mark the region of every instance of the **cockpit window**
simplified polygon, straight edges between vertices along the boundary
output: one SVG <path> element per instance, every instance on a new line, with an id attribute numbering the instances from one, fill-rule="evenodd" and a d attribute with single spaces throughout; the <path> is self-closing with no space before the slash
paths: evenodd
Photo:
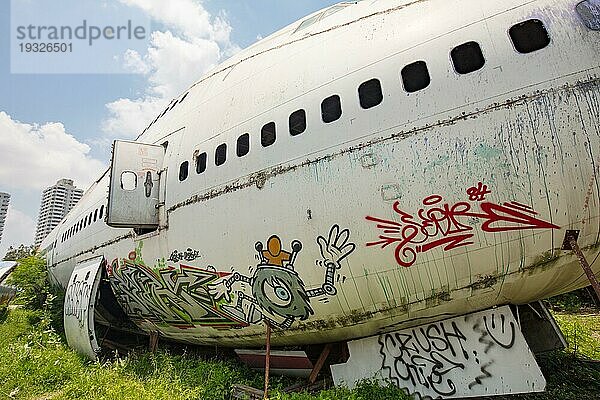
<path id="1" fill-rule="evenodd" d="M 307 28 L 312 25 L 340 11 L 351 4 L 355 4 L 352 2 L 350 3 L 344 3 L 332 6 L 326 10 L 315 15 L 303 21 L 293 33 L 300 31 Z"/>
<path id="2" fill-rule="evenodd" d="M 512 26 L 509 31 L 509 34 L 516 50 L 520 53 L 524 54 L 533 52 L 545 48 L 550 42 L 550 37 L 542 21 L 535 19 L 531 19 Z"/>
<path id="3" fill-rule="evenodd" d="M 600 30 L 600 0 L 586 0 L 579 3 L 576 7 L 577 12 L 584 23 L 589 29 L 594 30 Z"/>

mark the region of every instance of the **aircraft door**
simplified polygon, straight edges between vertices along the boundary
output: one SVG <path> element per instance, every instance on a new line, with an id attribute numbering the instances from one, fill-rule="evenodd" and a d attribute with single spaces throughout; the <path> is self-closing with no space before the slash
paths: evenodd
<path id="1" fill-rule="evenodd" d="M 159 226 L 159 208 L 161 200 L 161 172 L 163 165 L 165 150 L 164 146 L 135 142 L 116 140 L 113 146 L 113 150 L 111 167 L 107 219 L 107 225 L 114 227 L 121 227 L 155 229 Z"/>
<path id="2" fill-rule="evenodd" d="M 64 321 L 65 333 L 68 345 L 77 351 L 95 361 L 100 350 L 96 337 L 94 322 L 94 315 L 96 299 L 98 298 L 98 289 L 102 274 L 102 268 L 105 263 L 104 258 L 100 256 L 77 265 L 72 272 L 66 292 L 64 306 Z"/>

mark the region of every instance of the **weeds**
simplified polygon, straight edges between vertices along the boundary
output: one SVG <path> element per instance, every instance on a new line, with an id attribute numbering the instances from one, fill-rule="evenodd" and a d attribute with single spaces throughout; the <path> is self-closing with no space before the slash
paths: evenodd
<path id="1" fill-rule="evenodd" d="M 55 326 L 62 326 L 62 298 L 48 286 L 45 270 L 37 257 L 26 257 L 10 279 L 22 289 L 16 301 L 23 307 L 12 310 L 0 307 L 0 399 L 42 399 L 46 400 L 95 399 L 153 399 L 194 399 L 213 400 L 229 398 L 231 384 L 238 383 L 260 388 L 263 384 L 263 376 L 234 361 L 206 360 L 186 355 L 173 355 L 166 351 L 155 353 L 133 353 L 125 357 L 115 356 L 109 360 L 91 363 L 68 348 Z M 600 315 L 574 315 L 558 312 L 556 318 L 570 344 L 568 352 L 557 352 L 539 359 L 540 365 L 548 381 L 547 393 L 513 396 L 509 400 L 538 400 L 597 399 L 600 392 L 600 364 L 578 359 L 573 355 L 582 355 L 590 359 L 600 359 Z M 353 390 L 337 387 L 322 391 L 315 395 L 304 393 L 285 394 L 282 390 L 290 380 L 272 377 L 272 400 L 405 400 L 410 398 L 400 389 L 392 385 L 381 387 L 377 382 L 365 381 Z M 552 300 L 554 309 L 581 309 L 580 296 Z"/>

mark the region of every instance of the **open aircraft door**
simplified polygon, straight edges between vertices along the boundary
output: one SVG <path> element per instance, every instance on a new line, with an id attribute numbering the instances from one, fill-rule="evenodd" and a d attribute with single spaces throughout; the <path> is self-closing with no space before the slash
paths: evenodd
<path id="1" fill-rule="evenodd" d="M 94 315 L 96 299 L 98 298 L 98 290 L 102 274 L 102 269 L 105 264 L 105 259 L 101 256 L 93 259 L 82 262 L 77 265 L 72 272 L 66 292 L 64 306 L 64 324 L 66 337 L 68 345 L 80 353 L 95 361 L 100 350 L 96 337 L 94 322 Z"/>
<path id="2" fill-rule="evenodd" d="M 111 167 L 107 219 L 107 225 L 114 227 L 128 228 L 155 229 L 159 227 L 159 208 L 161 204 L 161 191 L 160 178 L 163 165 L 165 150 L 164 146 L 135 142 L 116 140 L 113 146 L 113 150 Z"/>

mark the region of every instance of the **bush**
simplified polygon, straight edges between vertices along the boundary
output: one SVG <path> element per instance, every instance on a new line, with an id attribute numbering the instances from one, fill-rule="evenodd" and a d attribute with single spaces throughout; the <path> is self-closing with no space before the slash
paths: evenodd
<path id="1" fill-rule="evenodd" d="M 33 310 L 43 310 L 50 290 L 45 260 L 37 256 L 31 256 L 18 260 L 18 265 L 9 277 L 8 283 L 17 286 L 20 290 L 16 298 L 17 302 L 23 305 L 26 309 Z"/>
<path id="2" fill-rule="evenodd" d="M 47 320 L 57 332 L 63 332 L 63 314 L 64 292 L 60 289 L 50 284 L 45 260 L 37 255 L 32 255 L 18 260 L 17 266 L 8 279 L 8 283 L 15 286 L 19 289 L 15 302 L 24 306 L 25 309 L 35 312 L 31 315 L 36 315 L 39 320 Z"/>

